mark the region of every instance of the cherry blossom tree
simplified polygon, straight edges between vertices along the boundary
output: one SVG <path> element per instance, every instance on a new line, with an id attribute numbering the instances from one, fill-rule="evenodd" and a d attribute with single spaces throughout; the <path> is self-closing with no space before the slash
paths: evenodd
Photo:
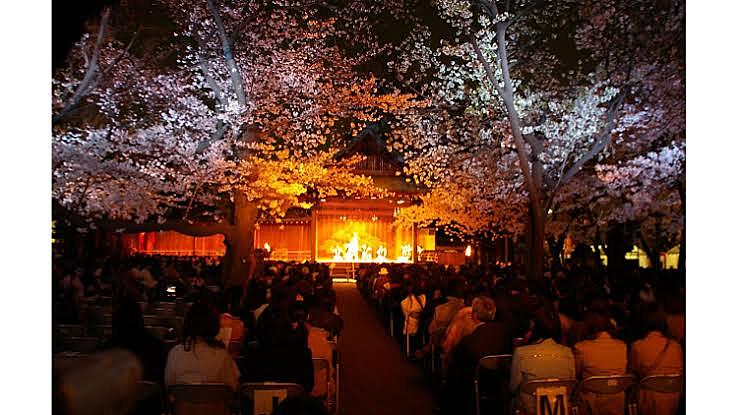
<path id="1" fill-rule="evenodd" d="M 377 92 L 375 78 L 354 71 L 361 59 L 349 56 L 335 43 L 335 19 L 312 8 L 295 7 L 271 1 L 207 1 L 199 2 L 156 2 L 158 12 L 170 18 L 171 27 L 134 35 L 115 27 L 116 13 L 126 13 L 126 9 L 104 15 L 96 35 L 84 35 L 69 56 L 67 66 L 56 71 L 54 79 L 53 195 L 60 208 L 96 220 L 94 225 L 118 230 L 172 229 L 192 235 L 224 234 L 227 251 L 223 268 L 229 283 L 239 283 L 245 278 L 257 219 L 261 215 L 283 215 L 290 206 L 308 207 L 311 196 L 373 193 L 370 179 L 351 173 L 352 160 L 336 161 L 332 155 L 343 146 L 352 122 L 377 120 L 383 113 L 416 105 L 408 94 Z M 145 47 L 130 46 L 130 39 L 137 37 Z"/>
<path id="2" fill-rule="evenodd" d="M 437 2 L 438 14 L 446 23 L 446 27 L 420 25 L 406 39 L 398 60 L 388 62 L 397 71 L 397 78 L 404 80 L 436 109 L 449 108 L 457 114 L 457 120 L 475 116 L 477 123 L 491 125 L 504 121 L 503 136 L 488 143 L 477 137 L 466 147 L 471 151 L 483 151 L 486 145 L 509 146 L 514 152 L 528 197 L 529 273 L 534 277 L 542 275 L 545 228 L 559 191 L 579 174 L 593 174 L 592 165 L 615 155 L 617 149 L 632 147 L 640 152 L 656 139 L 653 134 L 638 134 L 656 121 L 662 122 L 667 113 L 672 114 L 671 133 L 679 135 L 683 128 L 679 112 L 668 110 L 684 97 L 678 88 L 670 97 L 668 92 L 683 84 L 681 56 L 683 52 L 684 11 L 683 2 L 599 2 L 493 1 L 442 0 Z M 426 114 L 417 112 L 410 117 L 425 138 L 429 134 L 448 135 L 441 118 L 430 119 Z M 448 157 L 448 151 L 420 150 L 426 155 L 443 159 Z M 419 148 L 400 139 L 400 148 L 409 147 L 409 159 Z M 648 95 L 663 97 L 659 103 Z M 466 123 L 458 120 L 456 128 Z"/>

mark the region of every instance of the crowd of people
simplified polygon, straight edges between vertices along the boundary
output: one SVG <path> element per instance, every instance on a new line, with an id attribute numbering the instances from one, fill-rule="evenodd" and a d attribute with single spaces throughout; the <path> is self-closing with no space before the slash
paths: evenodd
<path id="1" fill-rule="evenodd" d="M 357 283 L 362 294 L 378 308 L 410 359 L 422 362 L 438 358 L 442 381 L 437 393 L 440 412 L 447 414 L 473 414 L 473 383 L 477 364 L 483 356 L 512 354 L 510 367 L 484 373 L 484 384 L 491 385 L 488 404 L 496 409 L 507 408 L 523 382 L 549 378 L 581 380 L 588 377 L 632 374 L 639 378 L 655 375 L 683 374 L 685 337 L 684 277 L 673 271 L 633 270 L 627 275 L 617 279 L 576 267 L 546 274 L 542 280 L 526 280 L 512 268 L 483 268 L 472 265 L 449 267 L 436 264 L 372 264 L 362 266 L 357 273 Z M 684 402 L 681 394 L 640 391 L 638 398 L 639 414 L 674 415 Z M 623 415 L 625 402 L 624 395 L 602 395 L 586 393 L 581 395 L 580 413 Z M 532 396 L 521 396 L 522 412 L 536 413 Z"/>
<path id="2" fill-rule="evenodd" d="M 259 273 L 249 281 L 248 287 L 234 286 L 223 289 L 214 282 L 219 276 L 216 262 L 209 259 L 149 257 L 133 257 L 118 263 L 101 262 L 89 270 L 77 269 L 58 270 L 57 288 L 58 323 L 83 322 L 85 305 L 95 304 L 96 296 L 112 296 L 112 336 L 106 340 L 103 349 L 122 348 L 135 354 L 143 368 L 143 380 L 157 382 L 165 391 L 168 386 L 184 384 L 213 383 L 228 385 L 237 395 L 242 382 L 286 382 L 299 384 L 307 394 L 296 402 L 285 402 L 287 407 L 323 408 L 315 414 L 328 413 L 334 403 L 335 381 L 334 344 L 343 327 L 327 266 L 315 263 L 299 264 L 280 262 L 266 262 Z M 145 325 L 141 304 L 175 302 L 188 305 L 177 343 L 169 347 Z M 156 401 L 140 406 L 141 413 L 162 413 Z M 314 370 L 313 358 L 322 358 L 328 362 L 327 369 Z M 290 413 L 284 408 L 279 413 Z"/>

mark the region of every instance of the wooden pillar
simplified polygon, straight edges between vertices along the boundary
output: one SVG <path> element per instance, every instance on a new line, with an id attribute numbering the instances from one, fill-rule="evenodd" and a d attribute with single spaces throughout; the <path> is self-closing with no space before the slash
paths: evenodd
<path id="1" fill-rule="evenodd" d="M 317 243 L 318 245 L 317 236 L 317 214 L 316 212 L 317 208 L 312 208 L 311 213 L 309 231 L 310 258 L 312 262 L 315 262 L 317 257 Z"/>
<path id="2" fill-rule="evenodd" d="M 416 223 L 413 223 L 412 228 L 412 254 L 411 258 L 413 263 L 416 263 L 418 259 L 417 256 L 417 246 L 418 232 L 418 228 Z"/>

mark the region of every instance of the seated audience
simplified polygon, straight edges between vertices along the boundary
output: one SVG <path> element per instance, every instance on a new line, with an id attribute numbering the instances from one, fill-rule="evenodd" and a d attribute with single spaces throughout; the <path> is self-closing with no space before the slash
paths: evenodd
<path id="1" fill-rule="evenodd" d="M 426 296 L 418 285 L 412 285 L 408 287 L 408 292 L 407 297 L 400 302 L 401 309 L 404 316 L 404 321 L 403 334 L 413 337 L 418 334 L 421 322 L 421 315 L 426 305 Z"/>
<path id="2" fill-rule="evenodd" d="M 678 342 L 665 336 L 666 326 L 664 313 L 657 308 L 655 303 L 647 311 L 644 320 L 647 333 L 645 338 L 636 341 L 632 344 L 629 357 L 629 364 L 630 370 L 642 379 L 646 377 L 656 375 L 683 374 L 684 368 L 682 348 Z M 638 400 L 639 413 L 646 415 L 671 415 L 675 414 L 679 405 L 680 394 L 664 393 L 645 390 L 640 390 Z"/>
<path id="3" fill-rule="evenodd" d="M 230 288 L 227 292 L 220 296 L 219 307 L 220 316 L 219 319 L 219 331 L 218 338 L 228 347 L 231 342 L 242 342 L 244 337 L 244 323 L 237 317 L 241 299 L 242 289 L 239 285 Z M 235 359 L 240 353 L 236 350 L 231 353 Z"/>
<path id="4" fill-rule="evenodd" d="M 580 380 L 593 376 L 606 376 L 625 375 L 627 368 L 627 348 L 625 343 L 613 337 L 610 333 L 612 328 L 607 311 L 601 308 L 589 309 L 585 322 L 589 335 L 589 339 L 581 341 L 575 344 L 574 351 L 578 376 Z M 586 404 L 582 409 L 593 415 L 622 415 L 625 407 L 625 394 L 611 395 L 600 395 L 592 393 L 583 393 L 582 398 Z"/>
<path id="5" fill-rule="evenodd" d="M 164 369 L 166 357 L 163 342 L 146 330 L 140 306 L 130 298 L 124 298 L 119 300 L 112 316 L 112 336 L 110 341 L 106 343 L 105 348 L 122 348 L 130 351 L 136 355 L 141 362 L 144 371 L 143 376 L 144 380 L 157 382 L 162 385 L 164 378 Z"/>
<path id="6" fill-rule="evenodd" d="M 300 384 L 309 394 L 312 390 L 314 385 L 314 377 L 312 361 L 312 355 L 307 343 L 307 330 L 304 324 L 300 321 L 302 304 L 293 305 L 286 309 L 278 303 L 270 305 L 262 314 L 257 331 L 258 347 L 247 355 L 246 359 L 247 375 L 247 380 L 259 382 L 267 381 L 278 382 L 288 382 Z"/>
<path id="7" fill-rule="evenodd" d="M 474 329 L 470 334 L 464 337 L 456 348 L 448 370 L 448 382 L 451 398 L 456 402 L 450 407 L 463 413 L 470 413 L 472 409 L 470 404 L 473 398 L 471 394 L 475 369 L 480 359 L 485 356 L 505 354 L 512 353 L 512 330 L 507 321 L 495 321 L 497 309 L 494 300 L 487 297 L 475 297 L 472 302 L 472 309 L 471 318 L 474 324 Z M 492 373 L 486 373 L 484 385 L 493 385 L 486 390 L 500 390 L 501 381 L 504 377 L 502 373 L 496 371 Z M 502 404 L 499 400 L 495 404 Z M 499 398 L 499 393 L 494 397 Z"/>
<path id="8" fill-rule="evenodd" d="M 225 348 L 224 344 L 215 338 L 219 331 L 218 314 L 213 308 L 203 303 L 194 303 L 190 309 L 185 319 L 182 331 L 182 342 L 171 350 L 168 357 L 165 372 L 165 385 L 204 383 L 223 383 L 236 390 L 238 386 L 240 373 L 236 364 Z"/>
<path id="9" fill-rule="evenodd" d="M 531 328 L 526 334 L 527 345 L 517 347 L 514 351 L 510 373 L 510 389 L 514 394 L 518 394 L 518 389 L 522 383 L 533 380 L 550 378 L 567 379 L 576 379 L 575 359 L 571 349 L 557 343 L 554 339 L 559 337 L 560 333 L 557 316 L 551 316 L 539 309 L 531 321 Z M 522 404 L 522 412 L 529 414 L 536 414 L 534 397 L 529 395 L 521 395 L 519 400 Z"/>

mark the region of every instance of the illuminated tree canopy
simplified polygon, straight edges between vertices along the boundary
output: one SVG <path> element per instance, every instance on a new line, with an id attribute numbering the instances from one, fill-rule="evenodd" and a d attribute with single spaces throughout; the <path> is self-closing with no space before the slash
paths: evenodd
<path id="1" fill-rule="evenodd" d="M 641 243 L 654 253 L 684 241 L 685 110 L 684 105 L 684 2 L 438 0 L 431 2 L 416 0 L 207 0 L 186 2 L 158 0 L 144 6 L 134 1 L 107 8 L 75 45 L 53 78 L 53 198 L 60 208 L 85 218 L 92 225 L 119 229 L 170 228 L 193 234 L 224 233 L 227 245 L 229 275 L 245 274 L 255 222 L 261 216 L 281 217 L 291 208 L 307 208 L 324 196 L 377 194 L 371 179 L 353 173 L 355 159 L 338 160 L 336 156 L 365 126 L 382 120 L 390 128 L 387 150 L 402 154 L 405 175 L 428 191 L 396 217 L 400 224 L 434 225 L 485 238 L 528 235 L 530 276 L 542 275 L 545 240 L 558 241 L 567 236 L 580 241 L 598 241 L 612 224 L 636 223 Z"/>

